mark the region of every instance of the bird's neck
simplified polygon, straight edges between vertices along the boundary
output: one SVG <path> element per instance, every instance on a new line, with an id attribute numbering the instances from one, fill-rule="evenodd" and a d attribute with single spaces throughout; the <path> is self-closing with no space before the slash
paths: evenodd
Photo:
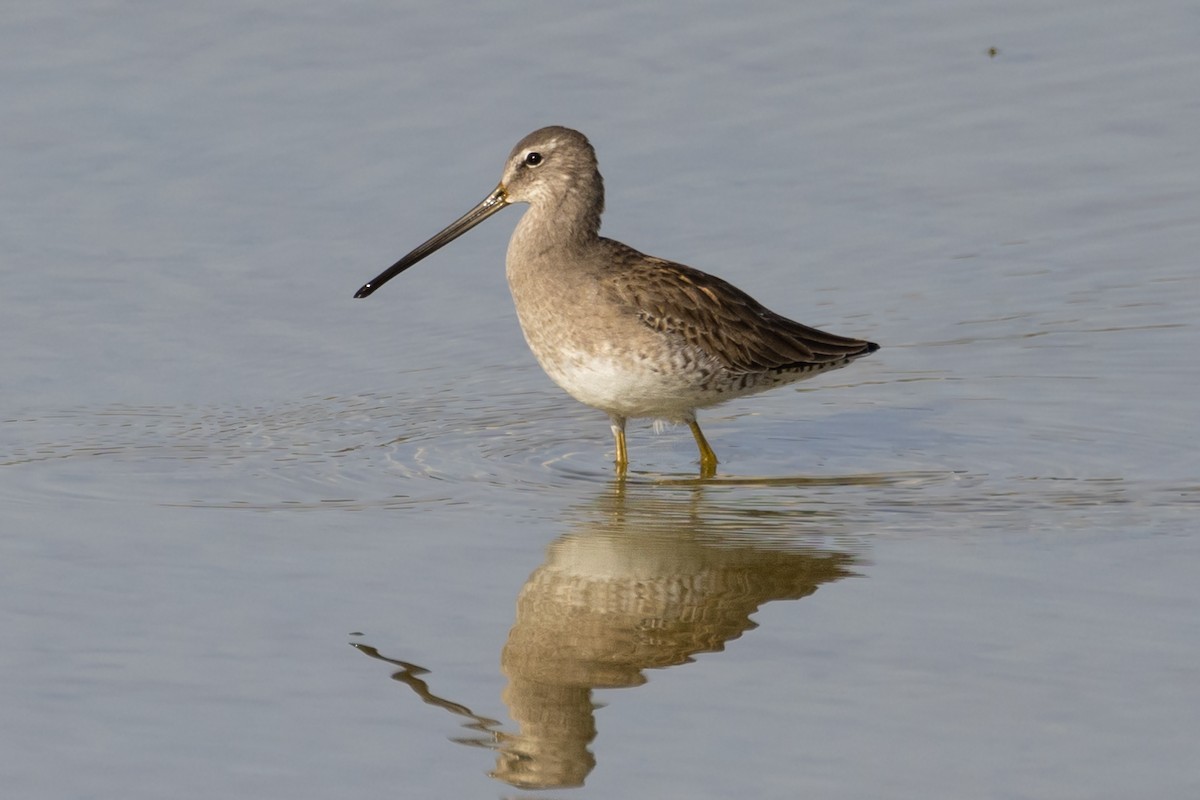
<path id="1" fill-rule="evenodd" d="M 593 246 L 599 238 L 600 221 L 604 203 L 602 182 L 598 173 L 592 176 L 581 177 L 553 194 L 534 199 L 518 224 L 510 243 L 509 252 L 510 260 L 514 255 L 532 258 L 544 253 L 556 251 L 581 251 Z"/>

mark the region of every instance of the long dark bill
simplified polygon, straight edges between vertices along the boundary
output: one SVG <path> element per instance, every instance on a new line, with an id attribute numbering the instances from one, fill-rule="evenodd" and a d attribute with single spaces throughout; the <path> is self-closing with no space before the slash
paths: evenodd
<path id="1" fill-rule="evenodd" d="M 359 289 L 353 297 L 357 298 L 366 298 L 389 280 L 462 235 L 509 204 L 504 185 L 500 184 L 496 189 L 463 216 L 406 255 L 385 271 Z"/>

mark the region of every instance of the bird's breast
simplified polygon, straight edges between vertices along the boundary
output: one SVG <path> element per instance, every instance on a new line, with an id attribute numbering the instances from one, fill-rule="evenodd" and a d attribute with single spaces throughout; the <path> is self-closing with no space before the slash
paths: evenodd
<path id="1" fill-rule="evenodd" d="M 651 417 L 684 421 L 695 407 L 710 404 L 712 383 L 718 376 L 719 368 L 703 355 L 681 346 L 641 323 L 634 311 L 613 304 L 611 300 L 581 287 L 541 286 L 535 291 L 524 290 L 519 280 L 511 286 L 520 324 L 528 345 L 546 374 L 572 397 L 588 405 L 625 417 Z"/>

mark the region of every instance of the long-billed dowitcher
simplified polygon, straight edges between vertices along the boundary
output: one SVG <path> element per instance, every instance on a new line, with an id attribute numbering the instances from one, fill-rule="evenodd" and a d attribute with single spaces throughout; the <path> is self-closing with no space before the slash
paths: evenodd
<path id="1" fill-rule="evenodd" d="M 628 460 L 624 428 L 627 419 L 647 417 L 688 424 L 699 448 L 702 476 L 714 475 L 717 459 L 696 421 L 695 410 L 837 369 L 879 348 L 875 343 L 826 333 L 777 315 L 726 281 L 687 266 L 650 256 L 598 234 L 605 196 L 594 150 L 583 133 L 554 125 L 534 131 L 519 142 L 508 157 L 500 183 L 478 205 L 358 290 L 355 298 L 367 297 L 382 285 L 508 205 L 528 203 L 507 249 L 506 273 L 524 337 L 544 371 L 573 398 L 608 413 L 615 439 L 617 472 L 625 472 Z"/>

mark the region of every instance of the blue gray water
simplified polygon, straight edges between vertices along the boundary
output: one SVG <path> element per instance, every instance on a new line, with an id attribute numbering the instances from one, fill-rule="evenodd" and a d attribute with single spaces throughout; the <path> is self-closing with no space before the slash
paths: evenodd
<path id="1" fill-rule="evenodd" d="M 10 797 L 504 797 L 554 785 L 553 797 L 1184 797 L 1200 791 L 1194 744 L 1200 737 L 1200 471 L 1198 423 L 1200 268 L 1198 13 L 1192 2 L 615 4 L 584 10 L 556 3 L 498 4 L 76 4 L 11 2 L 0 25 L 0 339 L 0 688 L 0 782 Z M 723 276 L 791 317 L 885 346 L 847 370 L 709 411 L 701 420 L 723 463 L 715 481 L 699 481 L 689 432 L 630 424 L 631 478 L 614 482 L 607 420 L 557 391 L 524 348 L 503 280 L 503 249 L 520 210 L 508 210 L 363 302 L 354 289 L 485 195 L 515 140 L 546 123 L 579 127 L 595 142 L 609 192 L 605 234 Z"/>

